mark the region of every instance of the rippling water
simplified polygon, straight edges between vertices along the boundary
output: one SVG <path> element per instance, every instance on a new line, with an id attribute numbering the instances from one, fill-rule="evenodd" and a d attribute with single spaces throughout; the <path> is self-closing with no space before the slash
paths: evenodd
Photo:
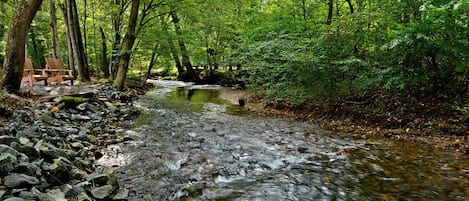
<path id="1" fill-rule="evenodd" d="M 139 119 L 135 128 L 126 132 L 134 137 L 135 141 L 120 145 L 116 155 L 104 157 L 104 164 L 117 166 L 117 175 L 121 184 L 131 189 L 130 200 L 264 200 L 268 201 L 283 200 L 469 200 L 469 162 L 468 157 L 449 152 L 443 152 L 417 144 L 391 141 L 385 139 L 369 137 L 365 135 L 353 135 L 327 132 L 314 125 L 302 122 L 296 122 L 278 118 L 249 115 L 245 108 L 233 105 L 219 97 L 220 90 L 227 90 L 217 86 L 195 86 L 189 83 L 157 81 L 158 89 L 149 93 L 137 103 L 146 113 Z"/>

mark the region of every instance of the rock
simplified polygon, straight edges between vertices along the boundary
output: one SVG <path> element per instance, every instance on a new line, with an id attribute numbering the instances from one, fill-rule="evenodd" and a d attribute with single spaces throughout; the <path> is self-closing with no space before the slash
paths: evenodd
<path id="1" fill-rule="evenodd" d="M 71 144 L 71 148 L 72 147 L 76 149 L 83 149 L 84 147 L 85 146 L 81 143 L 79 142 L 75 142 Z"/>
<path id="2" fill-rule="evenodd" d="M 128 200 L 129 194 L 129 190 L 127 189 L 120 189 L 118 193 L 113 197 L 113 200 Z"/>
<path id="3" fill-rule="evenodd" d="M 40 166 L 40 163 L 43 161 L 36 161 L 33 163 L 28 163 L 26 162 L 20 163 L 16 166 L 14 171 L 24 173 L 31 176 L 41 176 L 42 170 Z"/>
<path id="4" fill-rule="evenodd" d="M 66 184 L 62 186 L 61 187 L 62 192 L 64 192 L 66 198 L 75 198 L 82 193 L 86 191 L 85 190 L 83 187 L 79 186 L 72 186 L 68 184 Z"/>
<path id="5" fill-rule="evenodd" d="M 36 185 L 40 183 L 38 179 L 34 177 L 33 177 L 23 174 L 21 174 L 13 173 L 5 177 L 5 179 L 4 184 L 9 188 L 16 188 L 25 185 L 29 186 L 30 185 Z"/>
<path id="6" fill-rule="evenodd" d="M 3 195 L 7 192 L 3 190 L 0 190 L 0 200 L 2 200 Z"/>
<path id="7" fill-rule="evenodd" d="M 109 197 L 111 192 L 113 188 L 113 186 L 111 185 L 103 185 L 105 186 L 97 187 L 96 187 L 91 190 L 91 194 L 92 194 L 94 198 L 101 199 L 103 199 Z"/>
<path id="8" fill-rule="evenodd" d="M 61 157 L 64 158 L 69 159 L 70 157 L 65 150 L 61 149 L 58 148 L 51 144 L 47 143 L 43 143 L 39 149 L 41 157 L 42 156 L 45 158 L 50 161 L 51 160 L 56 159 Z"/>
<path id="9" fill-rule="evenodd" d="M 21 141 L 18 138 L 10 136 L 0 136 L 0 144 L 6 145 L 10 146 L 12 142 L 14 142 L 18 143 Z"/>
<path id="10" fill-rule="evenodd" d="M 14 169 L 14 165 L 17 161 L 17 158 L 11 154 L 9 153 L 1 153 L 0 156 L 0 171 L 1 175 L 5 175 L 6 174 Z"/>
<path id="11" fill-rule="evenodd" d="M 14 156 L 17 156 L 19 154 L 18 151 L 7 145 L 1 144 L 0 145 L 0 153 L 8 153 Z"/>
<path id="12" fill-rule="evenodd" d="M 65 199 L 65 194 L 59 189 L 52 189 L 54 190 L 50 190 L 47 194 L 47 200 L 50 201 L 67 201 L 66 197 Z"/>
<path id="13" fill-rule="evenodd" d="M 109 177 L 105 174 L 100 174 L 94 173 L 92 174 L 87 177 L 87 181 L 91 182 L 93 184 L 101 185 L 105 184 L 109 181 Z"/>
<path id="14" fill-rule="evenodd" d="M 95 135 L 87 135 L 87 138 L 89 142 L 94 144 L 97 143 L 97 139 Z"/>
<path id="15" fill-rule="evenodd" d="M 59 158 L 54 160 L 54 163 L 50 165 L 46 166 L 43 167 L 44 170 L 50 172 L 46 175 L 45 173 L 44 177 L 49 184 L 54 185 L 60 185 L 69 181 L 72 179 L 72 174 L 71 172 L 73 168 L 75 168 L 69 160 L 62 157 Z"/>
<path id="16" fill-rule="evenodd" d="M 92 201 L 94 200 L 90 198 L 85 192 L 81 192 L 78 196 L 78 197 L 77 201 Z"/>
<path id="17" fill-rule="evenodd" d="M 72 114 L 71 116 L 71 120 L 89 120 L 93 119 L 91 117 L 78 114 Z"/>
<path id="18" fill-rule="evenodd" d="M 12 147 L 18 151 L 24 154 L 29 157 L 29 158 L 34 160 L 39 158 L 39 152 L 33 147 L 29 145 L 22 145 L 15 142 L 13 144 L 12 142 Z"/>
<path id="19" fill-rule="evenodd" d="M 53 122 L 54 120 L 51 114 L 50 113 L 46 113 L 42 115 L 41 118 L 42 122 L 46 124 L 47 125 L 52 125 L 55 123 Z"/>
<path id="20" fill-rule="evenodd" d="M 12 198 L 8 198 L 3 201 L 27 201 L 25 199 L 17 197 L 10 197 Z"/>
<path id="21" fill-rule="evenodd" d="M 18 196 L 26 200 L 37 200 L 39 199 L 39 195 L 36 194 L 32 192 L 28 191 L 21 191 Z"/>

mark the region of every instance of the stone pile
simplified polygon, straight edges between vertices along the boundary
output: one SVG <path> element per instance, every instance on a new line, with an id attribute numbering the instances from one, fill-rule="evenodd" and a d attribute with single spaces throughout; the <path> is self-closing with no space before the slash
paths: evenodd
<path id="1" fill-rule="evenodd" d="M 65 96 L 56 96 L 51 100 L 39 106 L 33 106 L 15 111 L 9 122 L 0 125 L 0 200 L 33 200 L 48 201 L 77 200 L 81 201 L 92 200 L 126 200 L 128 191 L 120 188 L 113 173 L 103 173 L 97 169 L 94 162 L 104 155 L 100 151 L 104 146 L 132 139 L 127 136 L 123 136 L 119 131 L 122 126 L 129 125 L 138 112 L 131 104 L 131 96 L 121 92 L 115 91 L 110 87 L 97 85 L 95 92 Z"/>

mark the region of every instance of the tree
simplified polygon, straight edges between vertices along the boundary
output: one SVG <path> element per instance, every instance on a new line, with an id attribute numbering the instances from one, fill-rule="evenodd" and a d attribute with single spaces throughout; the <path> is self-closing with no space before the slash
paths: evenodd
<path id="1" fill-rule="evenodd" d="M 120 61 L 118 70 L 117 75 L 113 83 L 113 87 L 119 90 L 123 90 L 128 69 L 131 56 L 131 51 L 133 47 L 136 37 L 135 33 L 136 33 L 135 29 L 136 29 L 140 0 L 132 0 L 132 5 L 129 18 L 129 21 L 126 34 L 123 40 L 122 51 L 121 49 L 122 54 L 119 61 Z"/>
<path id="2" fill-rule="evenodd" d="M 82 37 L 79 24 L 79 19 L 76 2 L 75 0 L 66 0 L 66 5 L 67 20 L 69 28 L 70 35 L 70 39 L 74 55 L 74 61 L 78 68 L 78 73 L 80 81 L 85 82 L 90 82 L 90 77 L 87 60 L 85 55 Z"/>
<path id="3" fill-rule="evenodd" d="M 57 24 L 56 9 L 55 5 L 54 0 L 49 0 L 50 16 L 50 20 L 49 24 L 51 32 L 52 50 L 52 57 L 59 59 L 62 61 L 61 55 L 60 48 L 59 40 L 57 30 Z"/>
<path id="4" fill-rule="evenodd" d="M 3 64 L 3 68 L 0 72 L 0 88 L 3 88 L 10 92 L 15 93 L 19 91 L 20 87 L 22 74 L 23 74 L 25 57 L 25 47 L 28 30 L 33 19 L 42 3 L 42 0 L 24 0 L 19 3 L 15 13 L 15 15 L 11 22 L 8 32 L 7 44 L 5 52 L 6 54 L 5 59 Z"/>
<path id="5" fill-rule="evenodd" d="M 176 35 L 178 36 L 178 42 L 181 53 L 182 59 L 182 64 L 185 68 L 185 72 L 183 76 L 183 79 L 189 81 L 197 81 L 200 79 L 199 78 L 195 71 L 193 70 L 185 43 L 182 37 L 182 32 L 180 27 L 179 22 L 180 21 L 177 15 L 176 11 L 173 10 L 168 13 L 171 17 L 173 24 L 175 28 Z"/>

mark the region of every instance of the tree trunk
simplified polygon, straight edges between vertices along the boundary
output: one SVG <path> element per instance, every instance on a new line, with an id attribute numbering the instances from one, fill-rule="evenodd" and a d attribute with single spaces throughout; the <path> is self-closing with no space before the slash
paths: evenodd
<path id="1" fill-rule="evenodd" d="M 156 44 L 152 52 L 151 59 L 146 73 L 144 78 L 143 78 L 141 86 L 143 87 L 145 85 L 146 81 L 147 80 L 148 80 L 151 74 L 151 72 L 155 63 L 157 56 L 157 51 L 159 46 L 160 45 Z"/>
<path id="2" fill-rule="evenodd" d="M 25 47 L 28 30 L 31 23 L 39 8 L 42 3 L 42 0 L 24 0 L 19 4 L 16 10 L 15 15 L 11 22 L 10 26 L 8 30 L 8 35 L 6 43 L 5 57 L 2 70 L 0 72 L 0 87 L 12 93 L 16 93 L 19 91 L 21 83 L 21 78 L 23 74 L 25 57 Z"/>
<path id="3" fill-rule="evenodd" d="M 73 70 L 73 72 L 76 72 L 74 61 L 74 56 L 72 44 L 72 40 L 71 42 L 72 37 L 70 31 L 70 26 L 68 20 L 68 16 L 66 8 L 67 7 L 63 4 L 59 4 L 60 7 L 63 15 L 64 17 L 65 26 L 66 30 L 67 46 L 68 58 L 68 62 L 69 70 Z"/>
<path id="4" fill-rule="evenodd" d="M 49 0 L 50 8 L 50 20 L 49 24 L 51 32 L 52 50 L 52 57 L 58 59 L 63 63 L 62 60 L 60 49 L 60 47 L 57 30 L 57 24 L 56 9 L 55 5 L 54 0 Z"/>
<path id="5" fill-rule="evenodd" d="M 116 6 L 120 6 L 120 8 L 119 12 L 113 13 L 112 18 L 113 27 L 114 35 L 112 46 L 110 63 L 109 64 L 109 72 L 111 76 L 111 78 L 113 81 L 116 77 L 117 72 L 118 68 L 119 53 L 121 41 L 122 18 L 123 15 L 126 7 L 124 4 L 126 4 L 120 0 L 115 0 L 115 2 L 114 2 Z"/>
<path id="6" fill-rule="evenodd" d="M 331 25 L 332 21 L 333 13 L 333 4 L 334 6 L 333 0 L 329 0 L 328 3 L 328 14 L 327 18 L 326 25 Z"/>
<path id="7" fill-rule="evenodd" d="M 346 0 L 348 4 L 350 9 L 350 13 L 353 14 L 354 12 L 354 8 L 352 3 L 351 0 Z"/>
<path id="8" fill-rule="evenodd" d="M 179 19 L 175 11 L 170 11 L 170 15 L 175 28 L 175 31 L 178 37 L 178 42 L 181 53 L 182 59 L 182 65 L 184 66 L 185 70 L 184 79 L 188 80 L 189 81 L 197 81 L 199 80 L 198 76 L 193 69 L 189 58 L 187 49 L 184 42 L 182 38 L 182 34 L 181 29 L 179 23 Z"/>
<path id="9" fill-rule="evenodd" d="M 122 50 L 123 54 L 120 57 L 120 61 L 118 70 L 116 78 L 113 83 L 113 87 L 119 90 L 123 90 L 130 60 L 131 56 L 131 51 L 136 38 L 135 31 L 136 26 L 137 22 L 140 0 L 132 0 L 132 5 L 129 18 L 128 29 L 126 34 L 123 40 Z"/>
<path id="10" fill-rule="evenodd" d="M 103 72 L 103 74 L 105 78 L 109 78 L 110 74 L 109 70 L 108 69 L 109 63 L 107 59 L 107 50 L 106 37 L 104 31 L 102 27 L 100 27 L 100 30 L 102 42 L 102 50 L 101 55 L 102 59 L 101 68 Z"/>
<path id="11" fill-rule="evenodd" d="M 36 34 L 34 30 L 34 27 L 30 27 L 30 30 L 29 28 L 32 43 L 33 47 L 33 52 L 34 54 L 32 55 L 34 59 L 37 63 L 33 64 L 40 67 L 41 63 L 42 56 L 39 50 L 38 44 L 37 43 Z M 27 38 L 29 37 L 26 37 L 26 44 L 28 40 Z M 25 50 L 28 51 L 28 49 Z"/>
<path id="12" fill-rule="evenodd" d="M 71 40 L 76 63 L 78 68 L 78 75 L 80 81 L 85 82 L 90 82 L 90 76 L 86 56 L 84 52 L 83 42 L 80 29 L 76 1 L 74 0 L 67 0 L 67 13 L 71 36 Z"/>
<path id="13" fill-rule="evenodd" d="M 179 55 L 177 50 L 172 40 L 168 40 L 168 43 L 173 59 L 175 62 L 176 67 L 178 71 L 178 80 L 182 80 L 184 73 L 185 73 L 179 58 Z"/>

